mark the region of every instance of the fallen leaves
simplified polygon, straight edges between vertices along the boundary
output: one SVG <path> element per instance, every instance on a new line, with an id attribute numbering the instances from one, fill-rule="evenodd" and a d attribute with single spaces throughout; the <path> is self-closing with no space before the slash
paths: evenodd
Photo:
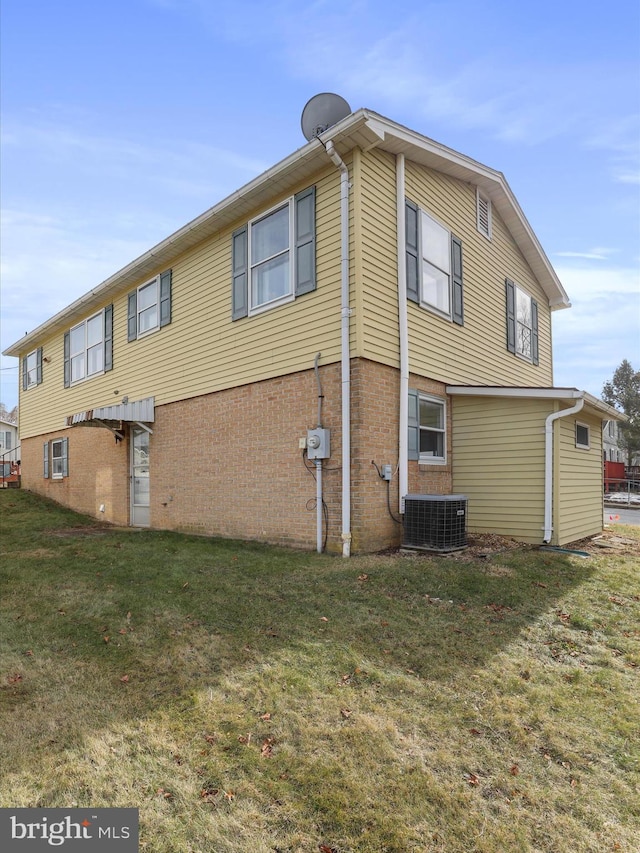
<path id="1" fill-rule="evenodd" d="M 274 739 L 266 737 L 263 741 L 260 751 L 261 757 L 266 758 L 270 758 L 273 753 L 273 749 Z"/>

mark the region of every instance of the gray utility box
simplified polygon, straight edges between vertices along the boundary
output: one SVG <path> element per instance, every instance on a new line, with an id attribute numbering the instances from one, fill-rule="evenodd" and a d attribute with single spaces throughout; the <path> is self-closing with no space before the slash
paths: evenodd
<path id="1" fill-rule="evenodd" d="M 406 495 L 404 502 L 403 533 L 402 546 L 406 548 L 443 552 L 461 549 L 467 546 L 467 497 L 463 495 L 414 495 Z"/>

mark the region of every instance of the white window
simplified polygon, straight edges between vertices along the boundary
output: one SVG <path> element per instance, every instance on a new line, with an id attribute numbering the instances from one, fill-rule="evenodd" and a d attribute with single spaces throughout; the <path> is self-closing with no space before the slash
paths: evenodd
<path id="1" fill-rule="evenodd" d="M 506 279 L 505 283 L 506 291 L 507 347 L 509 351 L 530 361 L 536 366 L 539 361 L 538 303 L 524 290 L 510 279 Z"/>
<path id="2" fill-rule="evenodd" d="M 104 312 L 99 313 L 70 329 L 69 338 L 70 377 L 72 383 L 79 381 L 93 375 L 103 372 L 104 368 Z"/>
<path id="3" fill-rule="evenodd" d="M 37 374 L 38 375 L 37 367 L 38 365 L 38 351 L 36 350 L 27 355 L 26 360 L 26 389 L 33 387 L 38 384 Z"/>
<path id="4" fill-rule="evenodd" d="M 447 228 L 413 202 L 406 198 L 405 203 L 405 253 L 407 298 L 460 326 L 464 325 L 462 244 L 460 239 L 452 234 Z"/>
<path id="5" fill-rule="evenodd" d="M 137 290 L 137 333 L 138 337 L 155 330 L 159 327 L 159 277 L 141 286 Z"/>
<path id="6" fill-rule="evenodd" d="M 527 359 L 531 359 L 532 335 L 532 316 L 531 297 L 516 285 L 516 352 L 522 355 Z"/>
<path id="7" fill-rule="evenodd" d="M 589 426 L 579 422 L 575 422 L 575 447 L 582 449 L 590 449 L 590 441 Z"/>
<path id="8" fill-rule="evenodd" d="M 446 462 L 446 408 L 445 401 L 439 398 L 419 394 L 419 460 L 423 462 L 442 464 Z"/>
<path id="9" fill-rule="evenodd" d="M 476 196 L 477 210 L 477 230 L 490 240 L 492 233 L 492 214 L 491 201 L 481 193 L 479 188 L 477 188 Z"/>
<path id="10" fill-rule="evenodd" d="M 421 211 L 422 286 L 422 301 L 443 314 L 450 316 L 450 283 L 451 263 L 450 232 L 424 211 Z"/>
<path id="11" fill-rule="evenodd" d="M 68 443 L 67 439 L 60 439 L 51 441 L 51 470 L 53 479 L 61 479 L 67 475 L 67 451 Z"/>
<path id="12" fill-rule="evenodd" d="M 250 303 L 249 310 L 252 312 L 293 298 L 294 294 L 293 263 L 291 257 L 291 248 L 294 238 L 293 199 L 289 199 L 284 205 L 249 223 L 250 286 L 249 291 Z"/>

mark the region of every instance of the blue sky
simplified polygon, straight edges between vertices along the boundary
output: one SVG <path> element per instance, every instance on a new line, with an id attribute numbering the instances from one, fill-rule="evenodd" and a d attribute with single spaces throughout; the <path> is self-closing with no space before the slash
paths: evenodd
<path id="1" fill-rule="evenodd" d="M 585 0 L 540 0 L 533 2 L 458 0 L 352 1 L 111 0 L 105 4 L 74 0 L 4 0 L 0 9 L 2 61 L 2 208 L 1 349 L 7 346 L 212 205 L 303 144 L 299 116 L 308 98 L 321 91 L 338 92 L 355 108 L 368 107 L 504 173 L 574 305 L 553 315 L 555 385 L 576 386 L 597 395 L 624 357 L 640 370 L 640 5 L 634 0 L 616 0 L 609 4 Z M 2 357 L 0 400 L 10 407 L 17 402 L 17 360 Z"/>

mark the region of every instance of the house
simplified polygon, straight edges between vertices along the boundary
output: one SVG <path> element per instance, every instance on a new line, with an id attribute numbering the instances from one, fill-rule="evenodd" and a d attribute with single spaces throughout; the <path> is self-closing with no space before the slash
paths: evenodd
<path id="1" fill-rule="evenodd" d="M 20 446 L 18 438 L 18 428 L 17 424 L 6 418 L 0 418 L 0 461 L 7 462 L 17 462 L 20 458 Z"/>
<path id="2" fill-rule="evenodd" d="M 553 311 L 570 307 L 568 297 L 502 174 L 366 108 L 350 114 L 99 285 L 6 350 L 22 361 L 20 398 L 23 486 L 113 523 L 267 541 L 341 553 L 373 551 L 401 543 L 400 515 L 407 495 L 465 495 L 468 531 L 500 533 L 531 543 L 565 544 L 602 530 L 602 423 L 619 413 L 585 391 L 553 387 L 551 318 Z"/>

